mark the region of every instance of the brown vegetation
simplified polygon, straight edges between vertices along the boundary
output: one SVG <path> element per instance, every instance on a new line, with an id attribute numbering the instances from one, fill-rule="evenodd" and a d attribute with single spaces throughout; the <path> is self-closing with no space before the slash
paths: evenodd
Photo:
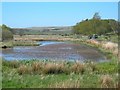
<path id="1" fill-rule="evenodd" d="M 115 87 L 113 78 L 112 78 L 108 75 L 104 75 L 102 76 L 101 76 L 100 80 L 101 88 L 114 88 Z"/>
<path id="2" fill-rule="evenodd" d="M 71 68 L 72 72 L 79 73 L 83 74 L 85 72 L 85 68 L 84 64 L 82 64 L 78 62 L 77 62 L 74 64 L 73 65 Z"/>

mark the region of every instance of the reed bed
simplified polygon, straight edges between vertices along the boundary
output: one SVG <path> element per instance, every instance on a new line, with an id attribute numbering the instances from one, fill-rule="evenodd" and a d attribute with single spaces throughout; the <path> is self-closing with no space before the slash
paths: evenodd
<path id="1" fill-rule="evenodd" d="M 9 88 L 10 82 L 14 82 L 10 85 L 14 85 L 14 83 L 19 82 L 19 83 L 21 84 L 16 86 L 22 87 L 20 86 L 22 85 L 26 85 L 23 87 L 30 87 L 34 86 L 35 87 L 37 83 L 37 87 L 45 87 L 44 85 L 46 85 L 46 87 L 52 88 L 75 88 L 88 87 L 92 87 L 111 88 L 115 88 L 120 84 L 117 84 L 118 80 L 114 78 L 118 78 L 114 75 L 112 76 L 111 74 L 117 73 L 117 67 L 114 66 L 116 65 L 115 63 L 107 62 L 101 63 L 101 64 L 90 61 L 83 63 L 77 62 L 79 61 L 74 62 L 66 61 L 44 61 L 35 60 L 21 61 L 7 61 L 3 60 L 3 71 L 2 71 L 4 76 L 3 78 L 4 82 L 3 85 L 8 85 Z M 36 84 L 31 84 L 32 82 L 36 82 Z M 29 85 L 29 81 L 31 81 L 31 82 Z M 43 86 L 39 86 L 39 85 L 43 85 Z M 18 64 L 17 65 L 17 66 L 14 65 Z M 21 81 L 22 83 L 20 83 Z"/>
<path id="2" fill-rule="evenodd" d="M 112 53 L 114 55 L 118 56 L 118 44 L 116 43 L 106 41 L 102 41 L 92 40 L 87 40 L 84 42 L 82 42 L 88 45 L 91 45 L 95 47 L 100 48 Z"/>

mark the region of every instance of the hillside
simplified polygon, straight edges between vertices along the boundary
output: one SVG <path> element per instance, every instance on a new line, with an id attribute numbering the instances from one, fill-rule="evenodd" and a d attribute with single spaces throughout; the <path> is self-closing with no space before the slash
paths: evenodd
<path id="1" fill-rule="evenodd" d="M 44 35 L 48 35 L 61 34 L 61 35 L 64 34 L 72 34 L 72 27 L 68 26 L 64 27 L 60 27 L 56 26 L 54 27 L 50 26 L 52 27 L 36 27 L 22 28 L 12 28 L 12 32 L 17 35 L 19 34 L 22 35 L 34 35 L 32 34 L 37 35 L 42 35 L 40 34 Z"/>

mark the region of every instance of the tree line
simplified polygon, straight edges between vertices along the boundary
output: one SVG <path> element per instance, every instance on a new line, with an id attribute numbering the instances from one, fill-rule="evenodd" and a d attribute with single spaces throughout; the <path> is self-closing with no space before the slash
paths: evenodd
<path id="1" fill-rule="evenodd" d="M 104 35 L 104 34 L 113 32 L 114 33 L 118 33 L 118 31 L 120 28 L 118 27 L 118 23 L 120 25 L 118 22 L 119 21 L 117 21 L 113 19 L 101 19 L 100 15 L 98 14 L 100 13 L 95 13 L 92 19 L 89 19 L 83 20 L 75 25 L 74 27 L 73 25 L 73 32 L 76 34 L 93 35 L 92 34 Z"/>

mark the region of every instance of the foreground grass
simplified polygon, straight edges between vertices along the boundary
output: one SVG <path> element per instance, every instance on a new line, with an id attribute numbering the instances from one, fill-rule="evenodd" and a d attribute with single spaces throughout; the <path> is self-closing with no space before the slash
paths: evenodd
<path id="1" fill-rule="evenodd" d="M 118 84 L 118 73 L 117 57 L 113 57 L 111 61 L 107 62 L 96 63 L 89 61 L 82 64 L 79 62 L 58 61 L 34 60 L 13 61 L 7 61 L 3 60 L 2 69 L 3 76 L 3 80 L 2 87 L 5 88 L 48 88 L 46 87 L 51 88 L 98 88 L 102 87 L 104 88 L 108 88 L 113 87 L 111 88 L 116 88 Z"/>

